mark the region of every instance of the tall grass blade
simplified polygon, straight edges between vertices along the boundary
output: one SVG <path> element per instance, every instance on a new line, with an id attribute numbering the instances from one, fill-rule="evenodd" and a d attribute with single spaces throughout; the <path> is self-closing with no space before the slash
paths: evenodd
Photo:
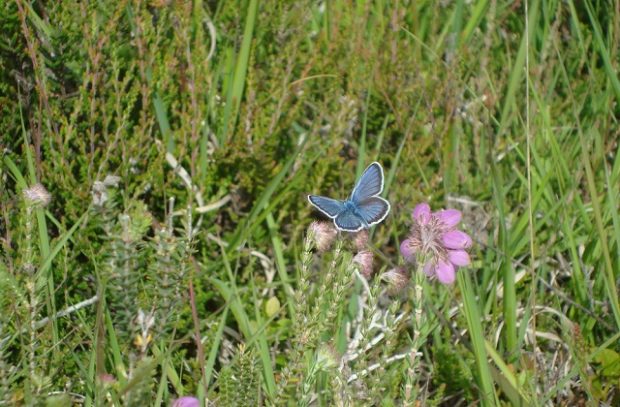
<path id="1" fill-rule="evenodd" d="M 235 128 L 240 104 L 243 95 L 251 48 L 253 37 L 254 28 L 257 16 L 258 6 L 258 0 L 249 0 L 247 11 L 242 43 L 236 62 L 233 80 L 227 98 L 224 114 L 224 126 L 219 138 L 219 144 L 223 145 L 229 136 L 229 132 Z"/>
<path id="2" fill-rule="evenodd" d="M 463 271 L 457 274 L 458 285 L 463 295 L 463 303 L 464 311 L 476 361 L 477 371 L 477 376 L 479 387 L 481 403 L 484 406 L 491 406 L 495 405 L 496 397 L 493 385 L 493 380 L 491 374 L 491 370 L 488 363 L 486 349 L 486 341 L 483 334 L 480 321 L 482 320 L 470 279 L 469 274 Z"/>

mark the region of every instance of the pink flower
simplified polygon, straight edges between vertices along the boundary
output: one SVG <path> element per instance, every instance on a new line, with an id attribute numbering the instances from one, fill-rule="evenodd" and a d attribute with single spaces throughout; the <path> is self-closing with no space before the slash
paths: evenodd
<path id="1" fill-rule="evenodd" d="M 329 250 L 331 246 L 337 235 L 337 231 L 331 222 L 323 222 L 315 221 L 310 224 L 309 230 L 312 235 L 314 239 L 315 246 L 319 252 L 323 252 Z"/>
<path id="2" fill-rule="evenodd" d="M 456 228 L 462 219 L 461 211 L 450 209 L 431 212 L 429 204 L 421 203 L 415 207 L 412 214 L 413 220 L 410 235 L 401 243 L 400 250 L 406 261 L 411 262 L 415 261 L 424 262 L 423 270 L 426 275 L 437 279 L 444 284 L 451 284 L 455 281 L 457 268 L 466 266 L 470 264 L 470 259 L 466 249 L 471 248 L 472 240 L 470 236 Z"/>
<path id="3" fill-rule="evenodd" d="M 409 239 L 406 239 L 401 243 L 400 248 L 401 253 L 406 260 L 412 262 L 415 258 L 415 250 L 412 243 Z"/>
<path id="4" fill-rule="evenodd" d="M 368 241 L 369 236 L 368 229 L 364 229 L 360 231 L 356 233 L 355 233 L 353 242 L 357 250 L 360 251 L 366 249 Z"/>
<path id="5" fill-rule="evenodd" d="M 103 373 L 98 376 L 98 377 L 102 384 L 106 385 L 110 385 L 115 383 L 116 381 L 115 377 L 111 374 L 107 373 Z"/>
<path id="6" fill-rule="evenodd" d="M 359 271 L 362 276 L 367 280 L 371 279 L 373 272 L 373 255 L 371 251 L 365 250 L 359 252 L 354 256 L 352 261 L 358 265 Z"/>
<path id="7" fill-rule="evenodd" d="M 462 216 L 460 211 L 453 209 L 446 209 L 435 212 L 435 216 L 444 224 L 444 226 L 449 228 L 456 227 L 460 221 Z"/>
<path id="8" fill-rule="evenodd" d="M 470 237 L 465 233 L 458 230 L 453 230 L 445 233 L 442 237 L 442 241 L 445 247 L 458 250 L 461 249 L 469 248 L 472 242 Z"/>
<path id="9" fill-rule="evenodd" d="M 198 398 L 191 396 L 185 396 L 175 400 L 171 406 L 172 407 L 200 407 L 200 402 Z"/>
<path id="10" fill-rule="evenodd" d="M 416 206 L 413 211 L 412 214 L 413 219 L 423 225 L 426 225 L 430 220 L 432 216 L 430 206 L 426 203 L 421 203 Z"/>

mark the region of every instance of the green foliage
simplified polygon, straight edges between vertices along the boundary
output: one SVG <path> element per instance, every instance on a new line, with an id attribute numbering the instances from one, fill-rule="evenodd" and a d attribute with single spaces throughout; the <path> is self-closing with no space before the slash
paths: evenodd
<path id="1" fill-rule="evenodd" d="M 454 346 L 450 344 L 443 344 L 435 348 L 436 354 L 433 355 L 433 360 L 442 362 L 435 363 L 435 374 L 433 378 L 433 384 L 440 389 L 442 394 L 454 394 L 463 393 L 457 397 L 464 399 L 469 403 L 474 402 L 475 398 L 472 373 L 463 367 L 475 364 L 472 357 L 468 355 L 468 360 L 463 360 L 458 357 L 459 352 L 455 352 Z"/>
<path id="2" fill-rule="evenodd" d="M 617 290 L 620 267 L 620 160 L 618 156 L 620 86 L 617 78 L 620 18 L 616 2 L 530 0 L 525 2 L 467 1 L 236 1 L 103 0 L 95 2 L 7 0 L 0 5 L 0 401 L 8 405 L 168 405 L 173 399 L 191 393 L 218 405 L 364 405 L 508 403 L 538 405 L 617 404 L 620 309 Z M 465 229 L 475 240 L 472 266 L 459 271 L 459 284 L 450 288 L 417 279 L 398 295 L 380 278 L 402 263 L 397 249 L 408 228 L 411 208 L 423 200 L 434 208 L 453 207 L 463 211 Z M 309 192 L 346 198 L 360 169 L 375 159 L 386 168 L 385 196 L 393 204 L 389 218 L 370 233 L 375 276 L 366 282 L 353 258 L 359 250 L 347 236 L 340 236 L 333 251 L 319 253 L 306 229 L 316 216 L 304 198 Z M 41 183 L 52 196 L 47 207 L 26 201 L 22 191 Z"/>

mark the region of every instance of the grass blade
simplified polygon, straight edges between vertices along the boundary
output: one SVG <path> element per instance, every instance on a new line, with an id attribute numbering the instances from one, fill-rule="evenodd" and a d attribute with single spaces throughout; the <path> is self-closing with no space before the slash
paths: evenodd
<path id="1" fill-rule="evenodd" d="M 458 284 L 462 294 L 464 302 L 463 304 L 469 332 L 477 365 L 478 379 L 480 389 L 481 403 L 484 406 L 491 406 L 495 404 L 495 395 L 490 367 L 487 360 L 486 343 L 480 323 L 481 317 L 473 290 L 469 275 L 466 271 L 462 271 L 457 274 Z"/>
<path id="2" fill-rule="evenodd" d="M 243 39 L 240 51 L 236 62 L 232 86 L 229 88 L 224 115 L 224 127 L 219 139 L 219 144 L 223 145 L 228 137 L 228 133 L 234 129 L 236 122 L 241 101 L 243 95 L 250 53 L 258 7 L 258 0 L 251 0 L 247 10 Z"/>

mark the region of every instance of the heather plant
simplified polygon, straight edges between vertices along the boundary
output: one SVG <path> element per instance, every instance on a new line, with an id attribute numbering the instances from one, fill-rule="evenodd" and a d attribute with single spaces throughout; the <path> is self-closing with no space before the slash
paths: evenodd
<path id="1" fill-rule="evenodd" d="M 0 405 L 112 406 L 367 405 L 506 405 L 529 406 L 619 405 L 620 305 L 618 295 L 620 247 L 618 127 L 620 14 L 617 1 L 531 0 L 517 2 L 479 1 L 241 1 L 101 0 L 96 2 L 0 0 Z M 375 186 L 365 193 L 356 187 L 361 179 Z"/>

